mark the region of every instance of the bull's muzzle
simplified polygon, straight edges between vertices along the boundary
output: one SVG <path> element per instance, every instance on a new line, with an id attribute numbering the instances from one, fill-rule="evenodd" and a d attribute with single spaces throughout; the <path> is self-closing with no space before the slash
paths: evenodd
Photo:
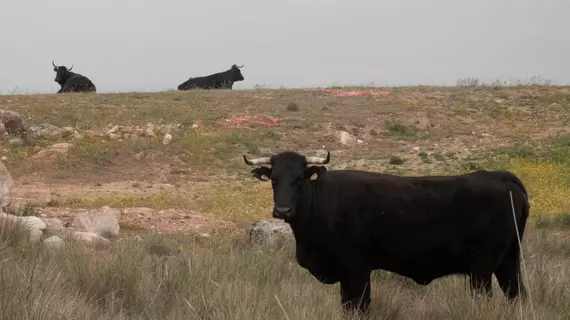
<path id="1" fill-rule="evenodd" d="M 276 206 L 275 208 L 274 206 L 273 216 L 274 218 L 281 219 L 289 218 L 291 216 L 292 212 L 291 208 L 287 207 L 282 207 Z"/>

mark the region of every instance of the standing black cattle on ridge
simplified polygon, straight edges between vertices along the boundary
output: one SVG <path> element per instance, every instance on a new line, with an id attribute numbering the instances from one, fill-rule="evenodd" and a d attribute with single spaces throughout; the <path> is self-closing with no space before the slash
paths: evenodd
<path id="1" fill-rule="evenodd" d="M 73 65 L 68 69 L 64 66 L 56 66 L 52 59 L 52 64 L 56 73 L 54 81 L 61 85 L 61 89 L 56 93 L 77 92 L 96 92 L 96 86 L 87 77 L 77 73 L 71 72 Z"/>
<path id="2" fill-rule="evenodd" d="M 238 67 L 235 63 L 230 69 L 223 72 L 221 72 L 202 77 L 189 78 L 188 80 L 178 86 L 178 90 L 182 91 L 186 90 L 195 89 L 232 89 L 233 83 L 239 81 L 243 81 L 244 77 L 239 69 L 243 67 L 243 65 Z"/>
<path id="3" fill-rule="evenodd" d="M 299 265 L 305 268 L 322 283 L 333 284 L 340 281 L 341 300 L 345 310 L 357 310 L 367 314 L 370 302 L 370 271 L 376 269 L 384 269 L 412 279 L 419 284 L 427 285 L 435 279 L 448 275 L 461 274 L 469 275 L 472 292 L 491 294 L 492 273 L 496 276 L 503 292 L 511 299 L 526 293 L 520 273 L 519 248 L 509 192 L 512 191 L 516 222 L 522 239 L 529 211 L 529 206 L 525 187 L 515 175 L 506 171 L 480 171 L 454 176 L 401 177 L 385 174 L 352 170 L 329 171 L 323 166 L 307 166 L 313 164 L 327 164 L 330 160 L 330 153 L 324 158 L 302 156 L 294 152 L 284 152 L 276 155 L 249 160 L 244 154 L 244 162 L 249 165 L 271 164 L 271 168 L 262 165 L 251 171 L 255 178 L 266 181 L 262 176 L 268 177 L 272 183 L 274 207 L 272 217 L 286 220 L 292 228 L 296 242 L 296 258 Z M 309 180 L 316 173 L 317 179 Z"/>

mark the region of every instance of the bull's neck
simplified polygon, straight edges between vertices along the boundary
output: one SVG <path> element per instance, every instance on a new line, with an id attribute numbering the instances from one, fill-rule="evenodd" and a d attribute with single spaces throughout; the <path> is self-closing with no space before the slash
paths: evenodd
<path id="1" fill-rule="evenodd" d="M 313 221 L 315 217 L 315 204 L 318 187 L 316 180 L 311 181 L 307 181 L 297 202 L 295 218 L 289 221 L 287 221 L 290 225 L 296 239 L 298 240 L 302 240 L 310 236 L 311 232 L 313 229 L 314 225 Z"/>
<path id="2" fill-rule="evenodd" d="M 64 86 L 67 81 L 73 76 L 76 74 L 74 73 L 70 72 L 64 76 L 60 82 L 57 82 L 62 86 Z"/>

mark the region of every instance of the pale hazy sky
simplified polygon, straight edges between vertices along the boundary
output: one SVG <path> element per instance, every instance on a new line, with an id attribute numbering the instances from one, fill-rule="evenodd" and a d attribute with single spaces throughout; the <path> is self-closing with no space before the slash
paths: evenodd
<path id="1" fill-rule="evenodd" d="M 201 76 L 226 70 L 233 64 L 246 65 L 242 70 L 245 80 L 234 84 L 234 89 L 251 88 L 256 85 L 295 87 L 366 84 L 372 82 L 378 86 L 429 84 L 455 85 L 457 79 L 472 76 L 488 81 L 498 77 L 506 79 L 539 76 L 550 79 L 556 84 L 570 84 L 570 0 L 564 0 L 296 0 L 200 0 L 95 0 L 3 0 L 0 4 L 0 92 L 54 93 L 59 89 L 51 63 L 52 58 L 59 65 L 75 65 L 73 71 L 86 75 L 95 83 L 99 92 L 136 91 L 153 91 L 173 89 L 191 76 Z"/>

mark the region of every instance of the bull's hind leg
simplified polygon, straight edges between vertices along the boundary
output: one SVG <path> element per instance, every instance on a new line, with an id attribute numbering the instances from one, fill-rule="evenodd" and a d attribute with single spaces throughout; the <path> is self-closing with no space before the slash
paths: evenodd
<path id="1" fill-rule="evenodd" d="M 496 258 L 482 254 L 480 250 L 474 250 L 469 259 L 470 270 L 469 274 L 470 278 L 470 287 L 472 294 L 477 295 L 485 295 L 489 297 L 492 296 L 492 278 L 494 262 L 496 261 Z"/>
<path id="2" fill-rule="evenodd" d="M 513 243 L 503 257 L 503 258 L 494 272 L 498 282 L 502 290 L 509 299 L 514 299 L 520 295 L 522 298 L 526 298 L 526 291 L 520 271 L 520 251 L 517 243 Z"/>

